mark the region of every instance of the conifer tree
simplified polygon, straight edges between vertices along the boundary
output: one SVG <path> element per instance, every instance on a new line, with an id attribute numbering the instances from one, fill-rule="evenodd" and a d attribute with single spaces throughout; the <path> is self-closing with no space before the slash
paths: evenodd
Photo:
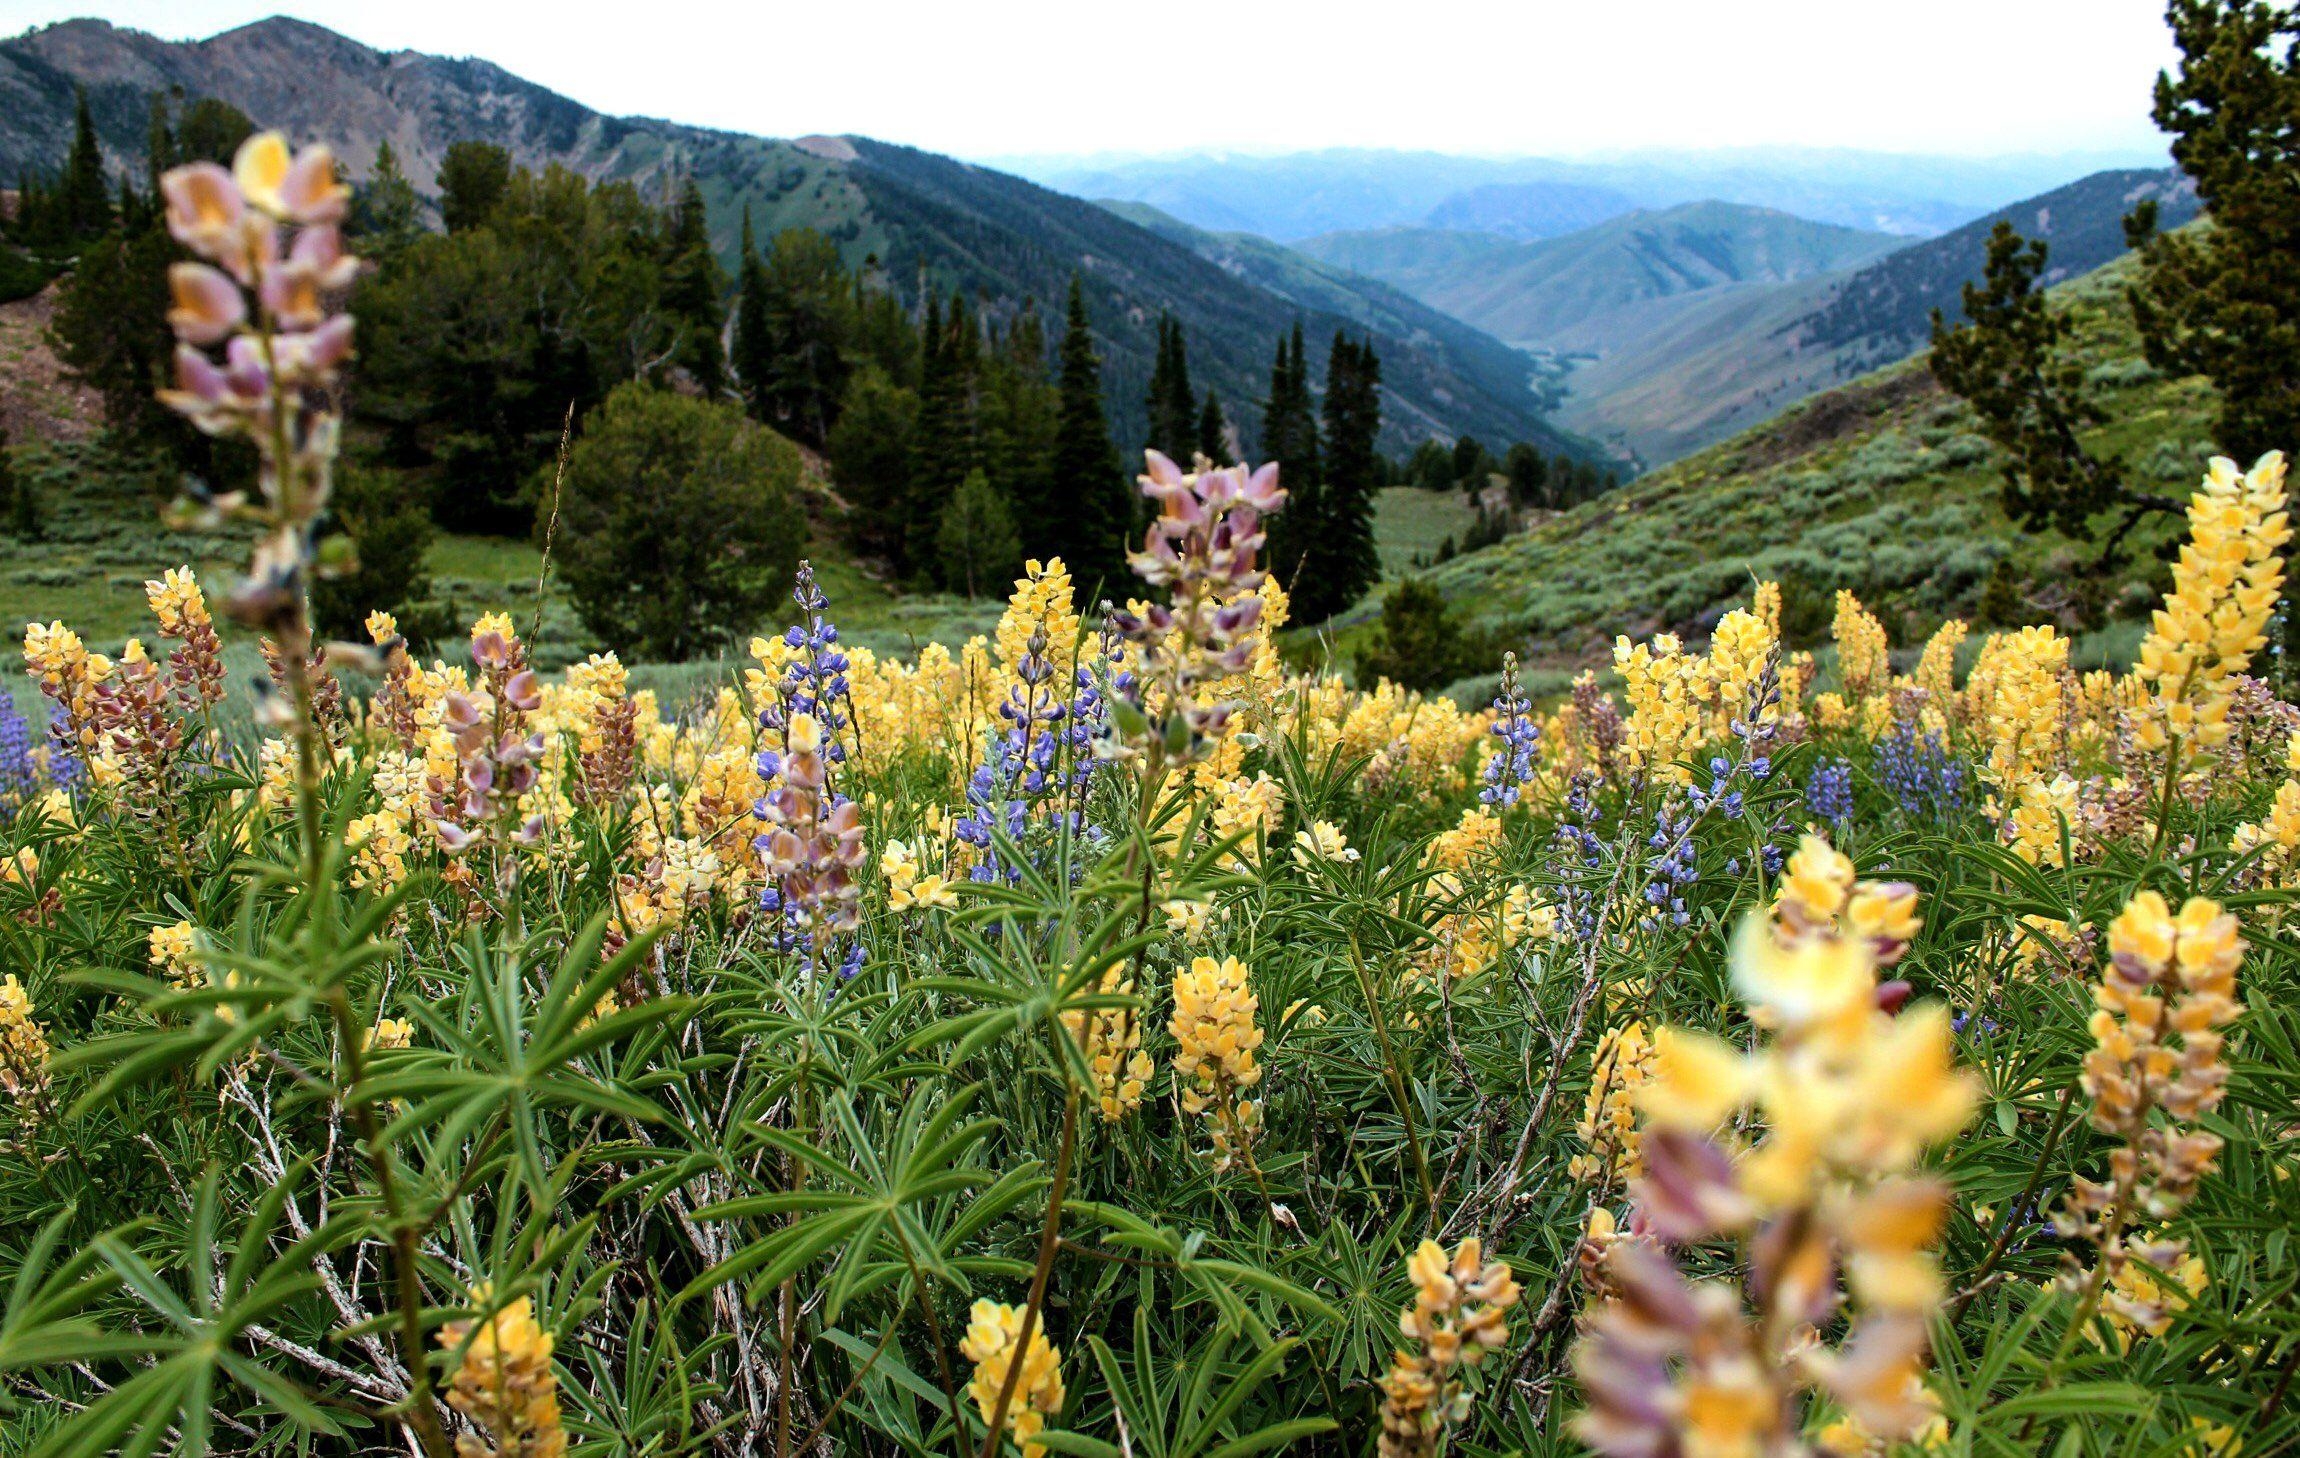
<path id="1" fill-rule="evenodd" d="M 1045 330 L 1036 308 L 1027 303 L 1015 321 L 986 353 L 978 407 L 982 459 L 987 478 L 1009 509 L 1011 519 L 1018 521 L 1024 503 L 1047 501 L 1051 493 L 1052 456 L 1059 415 L 1059 395 L 1048 374 Z"/>
<path id="2" fill-rule="evenodd" d="M 1264 455 L 1280 465 L 1280 483 L 1288 494 L 1287 508 L 1269 523 L 1268 568 L 1290 594 L 1301 593 L 1307 555 L 1326 527 L 1318 426 L 1311 395 L 1302 329 L 1298 322 L 1289 336 L 1281 336 L 1272 370 L 1270 394 L 1263 422 L 1262 441 Z"/>
<path id="3" fill-rule="evenodd" d="M 1187 468 L 1195 442 L 1197 405 L 1189 379 L 1184 334 L 1180 323 L 1169 314 L 1160 315 L 1156 359 L 1148 389 L 1147 410 L 1149 425 L 1148 443 Z"/>
<path id="4" fill-rule="evenodd" d="M 499 145 L 478 141 L 459 141 L 449 145 L 438 174 L 442 226 L 452 235 L 487 225 L 509 189 L 512 167 L 508 151 Z"/>
<path id="5" fill-rule="evenodd" d="M 2155 204 L 2143 203 L 2127 221 L 2128 236 L 2143 249 L 2143 279 L 2129 292 L 2148 360 L 2167 373 L 2204 375 L 2220 400 L 2216 443 L 2245 463 L 2270 449 L 2300 449 L 2300 185 L 2300 13 L 2266 0 L 2169 0 L 2166 16 L 2183 59 L 2178 75 L 2159 74 L 2152 113 L 2211 218 L 2210 228 L 2157 236 Z"/>
<path id="6" fill-rule="evenodd" d="M 777 234 L 755 278 L 764 319 L 758 390 L 761 417 L 793 437 L 819 447 L 834 422 L 847 375 L 852 293 L 836 244 L 815 229 L 795 228 Z"/>
<path id="7" fill-rule="evenodd" d="M 1036 511 L 1026 504 L 1022 519 L 1027 547 L 1062 556 L 1083 599 L 1123 590 L 1128 527 L 1132 520 L 1131 497 L 1111 440 L 1100 387 L 1100 367 L 1080 277 L 1072 275 L 1065 331 L 1059 350 L 1059 407 L 1048 500 Z"/>
<path id="8" fill-rule="evenodd" d="M 850 507 L 849 534 L 858 551 L 885 559 L 898 577 L 909 577 L 914 570 L 904 532 L 919 412 L 917 393 L 894 381 L 884 369 L 868 361 L 853 375 L 825 448 L 836 484 Z"/>
<path id="9" fill-rule="evenodd" d="M 372 175 L 354 196 L 350 226 L 362 256 L 375 260 L 379 266 L 388 266 L 423 233 L 418 194 L 406 176 L 389 139 L 380 142 Z"/>
<path id="10" fill-rule="evenodd" d="M 1317 497 L 1318 514 L 1314 535 L 1304 542 L 1294 602 L 1297 621 L 1321 621 L 1351 605 L 1379 579 L 1380 567 L 1372 533 L 1374 496 L 1379 484 L 1380 462 L 1375 444 L 1380 429 L 1379 361 L 1370 344 L 1359 345 L 1337 332 L 1329 355 L 1324 406 L 1324 468 Z"/>
<path id="11" fill-rule="evenodd" d="M 1022 553 L 1007 502 L 981 468 L 970 470 L 943 508 L 938 537 L 944 586 L 974 599 L 985 591 L 995 592 L 1018 573 Z"/>
<path id="12" fill-rule="evenodd" d="M 1195 436 L 1195 451 L 1219 466 L 1233 463 L 1229 442 L 1229 426 L 1215 391 L 1210 386 L 1205 395 L 1203 406 L 1198 415 Z"/>
<path id="13" fill-rule="evenodd" d="M 60 183 L 56 203 L 70 239 L 77 242 L 96 238 L 109 231 L 115 221 L 114 206 L 85 88 L 76 88 L 75 136 Z"/>
<path id="14" fill-rule="evenodd" d="M 723 279 L 711 246 L 705 205 L 698 183 L 690 175 L 684 183 L 674 214 L 665 253 L 661 302 L 681 334 L 674 358 L 694 379 L 706 398 L 715 398 L 726 385 L 726 369 L 721 340 Z"/>
<path id="15" fill-rule="evenodd" d="M 769 383 L 773 367 L 774 344 L 768 317 L 767 286 L 764 267 L 758 255 L 751 213 L 747 201 L 742 212 L 740 251 L 737 266 L 737 300 L 729 347 L 729 366 L 751 416 L 758 421 L 770 419 Z"/>

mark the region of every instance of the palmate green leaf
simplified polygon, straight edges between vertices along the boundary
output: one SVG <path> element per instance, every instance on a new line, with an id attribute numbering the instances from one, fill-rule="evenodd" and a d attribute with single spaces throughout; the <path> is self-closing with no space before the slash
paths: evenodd
<path id="1" fill-rule="evenodd" d="M 236 1235 L 231 1261 L 219 1272 L 218 1228 L 221 1199 L 219 1176 L 212 1171 L 196 1186 L 181 1290 L 133 1244 L 126 1228 L 97 1237 L 90 1248 L 125 1292 L 137 1299 L 153 1319 L 137 1323 L 131 1349 L 109 1353 L 138 1361 L 142 1368 L 101 1396 L 34 1450 L 35 1458 L 115 1452 L 140 1456 L 167 1449 L 196 1458 L 209 1450 L 221 1386 L 242 1388 L 303 1435 L 342 1435 L 342 1425 L 291 1383 L 241 1355 L 233 1345 L 248 1327 L 271 1319 L 318 1287 L 311 1257 L 341 1238 L 342 1223 L 334 1219 L 275 1252 L 270 1243 L 287 1201 L 309 1167 L 307 1162 L 294 1166 L 259 1199 Z"/>
<path id="2" fill-rule="evenodd" d="M 402 1004 L 430 1036 L 416 1046 L 381 1055 L 351 1097 L 402 1107 L 383 1132 L 386 1142 L 398 1142 L 421 1129 L 439 1151 L 454 1152 L 483 1126 L 499 1118 L 510 1133 L 532 1189 L 549 1184 L 540 1116 L 544 1110 L 587 1111 L 647 1124 L 663 1119 L 661 1108 L 578 1067 L 577 1060 L 637 1031 L 685 1016 L 689 1006 L 679 997 L 656 998 L 583 1025 L 588 1012 L 645 951 L 639 942 L 598 963 L 604 912 L 565 949 L 532 1012 L 526 977 L 529 953 L 545 944 L 539 937 L 521 946 L 502 946 L 472 928 L 458 946 L 465 976 L 457 997 L 438 1006 L 409 995 Z"/>

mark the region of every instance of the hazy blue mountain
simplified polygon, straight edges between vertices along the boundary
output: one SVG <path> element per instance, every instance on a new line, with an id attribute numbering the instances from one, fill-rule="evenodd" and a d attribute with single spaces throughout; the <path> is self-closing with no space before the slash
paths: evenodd
<path id="1" fill-rule="evenodd" d="M 1735 203 L 1704 200 L 1655 212 L 1639 211 L 1563 237 L 1474 251 L 1419 276 L 1412 290 L 1422 301 L 1515 345 L 1558 352 L 1602 348 L 1612 316 L 1631 304 L 1737 284 L 1787 282 L 1845 269 L 1888 253 L 1901 241 L 1890 235 L 1856 230 Z"/>
<path id="2" fill-rule="evenodd" d="M 1520 240 L 1538 240 L 1576 232 L 1638 209 L 1639 200 L 1615 189 L 1557 182 L 1478 185 L 1453 194 L 1430 211 L 1424 222 L 1433 228 L 1499 235 Z"/>
<path id="3" fill-rule="evenodd" d="M 1536 157 L 1496 158 L 1417 152 L 1345 149 L 1272 155 L 1208 154 L 1139 158 L 1016 157 L 1001 164 L 1059 190 L 1079 195 L 1148 202 L 1196 227 L 1249 231 L 1286 242 L 1318 234 L 1424 224 L 1486 204 L 1461 196 L 1496 187 L 1552 186 L 1615 194 L 1649 210 L 1707 198 L 1771 208 L 1845 226 L 1923 236 L 1943 232 L 1989 211 L 2103 168 L 2162 165 L 2162 157 L 2126 152 L 1968 158 L 1773 147 L 1671 152 L 1646 151 L 1571 160 Z M 1492 222 L 1470 222 L 1470 226 L 1497 231 Z"/>

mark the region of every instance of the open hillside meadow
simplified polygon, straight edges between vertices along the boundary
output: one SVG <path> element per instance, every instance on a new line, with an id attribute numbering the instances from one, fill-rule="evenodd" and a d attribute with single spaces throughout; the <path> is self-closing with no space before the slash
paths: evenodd
<path id="1" fill-rule="evenodd" d="M 208 449 L 174 503 L 64 433 L 15 449 L 2 594 L 32 613 L 0 710 L 0 1452 L 550 1458 L 811 1455 L 1775 1458 L 1902 1454 L 2259 1458 L 2300 1447 L 2300 1179 L 2300 719 L 2281 652 L 2291 522 L 2284 457 L 2210 458 L 2210 391 L 2137 364 L 2115 271 L 2056 294 L 2102 416 L 2083 436 L 2181 491 L 2106 574 L 2090 538 L 2014 529 L 1975 421 L 1911 366 L 1864 379 L 1756 431 L 1457 556 L 1485 508 L 1413 485 L 1382 493 L 1363 579 L 1429 568 L 1484 679 L 1451 697 L 1344 671 L 1374 602 L 1318 637 L 1293 618 L 1320 581 L 1269 570 L 1294 521 L 1348 519 L 1306 474 L 1146 452 L 1123 507 L 1135 545 L 1101 574 L 1039 554 L 959 590 L 1016 537 L 977 454 L 907 540 L 935 594 L 845 551 L 821 457 L 697 392 L 617 383 L 541 482 L 536 534 L 431 530 L 374 483 L 396 419 L 349 428 L 372 353 L 334 157 L 261 132 L 158 175 L 153 224 L 173 245 L 170 384 L 138 405 Z M 1109 456 L 1076 283 L 1060 386 L 985 371 Z M 1378 361 L 1337 335 L 1324 414 L 1332 457 L 1371 451 Z M 848 405 L 829 458 L 869 462 L 855 412 L 906 408 L 885 370 Z M 770 625 L 737 652 L 596 652 L 601 640 L 682 648 L 739 613 Z M 361 598 L 395 550 L 433 627 Z M 470 225 L 401 246 L 468 261 L 509 245 Z M 930 331 L 922 432 L 955 410 Z M 875 298 L 828 258 L 777 257 L 850 299 Z M 476 472 L 468 437 L 439 428 L 432 470 Z M 1160 322 L 1158 377 L 1180 376 L 1181 327 Z M 625 583 L 707 538 L 733 551 Z M 556 207 L 625 206 L 560 175 Z M 1277 354 L 1309 415 L 1300 330 Z M 655 482 L 637 509 L 597 493 L 604 478 Z M 747 495 L 709 494 L 730 460 Z"/>

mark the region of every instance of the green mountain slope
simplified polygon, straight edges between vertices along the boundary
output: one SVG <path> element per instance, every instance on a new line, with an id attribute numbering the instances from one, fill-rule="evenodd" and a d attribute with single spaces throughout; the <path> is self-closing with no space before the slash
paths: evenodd
<path id="1" fill-rule="evenodd" d="M 1473 383 L 1496 391 L 1522 388 L 1537 371 L 1528 356 L 1374 278 L 1316 260 L 1296 250 L 1250 233 L 1217 233 L 1195 228 L 1145 203 L 1110 202 L 1102 205 L 1144 228 L 1185 247 L 1228 274 L 1322 316 L 1337 316 L 1380 337 L 1413 341 L 1419 348 L 1405 359 L 1406 369 L 1425 370 L 1432 357 L 1457 361 Z M 1451 385 L 1432 379 L 1423 390 L 1401 394 L 1385 387 L 1384 420 L 1414 443 L 1431 435 L 1439 423 L 1418 413 L 1413 396 Z M 1385 386 L 1392 367 L 1384 356 Z M 1595 453 L 1593 446 L 1575 453 Z"/>
<path id="2" fill-rule="evenodd" d="M 896 288 L 968 288 L 992 319 L 1059 300 L 1073 270 L 1083 272 L 1106 363 L 1106 393 L 1121 440 L 1142 438 L 1141 397 L 1154 355 L 1156 316 L 1170 310 L 1190 332 L 1194 378 L 1219 390 L 1252 441 L 1257 412 L 1275 337 L 1299 318 L 1313 337 L 1369 326 L 1357 314 L 1307 307 L 1231 274 L 1188 249 L 1085 202 L 985 168 L 861 138 L 766 139 L 641 118 L 609 118 L 483 61 L 375 51 L 316 25 L 276 17 L 199 42 L 173 43 L 96 21 L 69 21 L 0 43 L 0 176 L 53 165 L 69 139 L 74 85 L 85 85 L 112 165 L 140 168 L 149 96 L 169 89 L 226 100 L 298 140 L 327 139 L 359 177 L 388 139 L 418 189 L 429 189 L 449 144 L 469 138 L 501 143 L 522 166 L 564 165 L 591 177 L 627 180 L 664 197 L 685 176 L 698 180 L 710 209 L 714 238 L 731 257 L 745 205 L 764 231 L 812 225 L 839 242 L 852 265 L 876 256 Z M 1557 452 L 1574 446 L 1543 423 L 1525 364 L 1460 332 L 1422 328 L 1375 335 L 1396 404 L 1392 449 L 1429 434 L 1534 440 Z"/>
<path id="3" fill-rule="evenodd" d="M 1615 633 L 1702 632 L 1758 578 L 1781 579 L 1814 602 L 1843 587 L 1862 593 L 1903 643 L 1952 615 L 1973 616 L 1990 573 L 2002 559 L 2022 600 L 2021 621 L 2142 616 L 2162 585 L 2153 547 L 2177 530 L 2177 521 L 2161 517 L 2136 534 L 2130 563 L 2094 584 L 2092 543 L 2017 531 L 2000 510 L 1997 459 L 1961 403 L 1941 391 L 1917 358 L 1816 395 L 1771 421 L 1490 547 L 1435 568 L 1427 575 L 1469 619 L 1503 634 L 1535 663 L 1558 667 L 1601 662 Z M 2094 444 L 2126 452 L 2142 479 L 2183 495 L 2209 455 L 2210 390 L 2202 381 L 2160 379 L 2143 363 L 2123 298 L 2128 259 L 2060 287 L 2054 297 L 2077 325 L 2077 348 L 2111 423 L 2094 434 Z M 1367 602 L 1343 618 L 1344 627 L 1369 621 L 1377 606 Z"/>

